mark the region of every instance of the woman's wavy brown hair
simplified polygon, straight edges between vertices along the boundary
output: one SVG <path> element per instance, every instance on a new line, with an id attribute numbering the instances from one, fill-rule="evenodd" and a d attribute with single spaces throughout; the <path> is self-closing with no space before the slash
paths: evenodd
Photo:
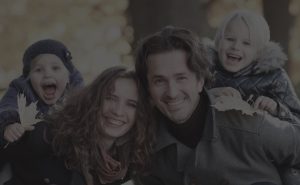
<path id="1" fill-rule="evenodd" d="M 102 72 L 91 84 L 80 90 L 68 98 L 65 105 L 61 110 L 54 112 L 48 120 L 52 123 L 53 127 L 53 142 L 52 142 L 55 153 L 63 157 L 68 168 L 77 170 L 82 172 L 93 171 L 93 174 L 100 174 L 96 171 L 99 170 L 98 165 L 103 165 L 103 159 L 101 156 L 99 146 L 99 142 L 101 142 L 101 132 L 99 132 L 99 119 L 101 120 L 102 107 L 104 98 L 107 93 L 112 90 L 115 81 L 119 78 L 124 78 L 133 79 L 137 84 L 139 92 L 141 87 L 141 86 L 138 82 L 135 72 L 131 71 L 127 71 L 125 67 L 116 66 L 118 67 L 112 67 Z M 129 153 L 129 159 L 127 159 L 131 169 L 135 172 L 143 170 L 147 162 L 149 162 L 149 156 L 152 150 L 152 146 L 154 135 L 154 129 L 149 109 L 149 105 L 143 94 L 139 93 L 135 124 L 127 134 L 125 134 L 126 142 L 122 145 L 126 145 L 126 147 L 121 147 L 122 150 L 128 150 L 123 153 Z"/>

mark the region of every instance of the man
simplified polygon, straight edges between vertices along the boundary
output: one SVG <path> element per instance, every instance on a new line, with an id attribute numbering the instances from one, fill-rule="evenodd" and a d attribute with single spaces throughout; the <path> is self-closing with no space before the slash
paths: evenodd
<path id="1" fill-rule="evenodd" d="M 214 185 L 248 185 L 256 183 L 281 185 L 282 183 L 276 166 L 284 166 L 300 168 L 300 127 L 280 120 L 263 113 L 257 113 L 252 116 L 248 115 L 243 115 L 241 111 L 235 110 L 219 111 L 210 106 L 216 102 L 216 98 L 212 96 L 205 90 L 204 86 L 211 78 L 210 67 L 205 55 L 205 50 L 201 45 L 198 38 L 191 32 L 185 29 L 170 27 L 166 27 L 160 31 L 142 40 L 138 48 L 135 66 L 138 75 L 147 93 L 155 106 L 155 115 L 158 125 L 156 149 L 149 175 L 142 178 L 142 183 L 146 185 L 185 185 L 189 184 Z"/>

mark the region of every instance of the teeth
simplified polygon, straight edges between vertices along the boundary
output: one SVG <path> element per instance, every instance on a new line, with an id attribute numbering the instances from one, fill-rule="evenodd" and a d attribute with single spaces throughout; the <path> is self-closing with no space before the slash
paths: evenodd
<path id="1" fill-rule="evenodd" d="M 174 106 L 180 104 L 180 102 L 171 102 L 173 103 L 168 102 L 167 104 L 171 106 Z"/>
<path id="2" fill-rule="evenodd" d="M 178 100 L 176 101 L 168 101 L 165 103 L 169 106 L 176 106 L 181 104 L 184 100 Z"/>
<path id="3" fill-rule="evenodd" d="M 241 59 L 241 56 L 233 54 L 228 54 L 228 58 L 229 57 L 237 59 Z"/>
<path id="4" fill-rule="evenodd" d="M 44 80 L 42 83 L 42 85 L 46 86 L 55 85 L 56 85 L 56 84 L 55 80 L 47 79 L 48 80 Z"/>
<path id="5" fill-rule="evenodd" d="M 53 83 L 44 83 L 43 86 L 51 86 L 51 85 L 55 86 L 57 84 Z"/>
<path id="6" fill-rule="evenodd" d="M 49 84 L 45 84 L 43 85 L 48 86 L 54 85 L 56 84 L 50 83 Z"/>
<path id="7" fill-rule="evenodd" d="M 123 121 L 109 118 L 108 117 L 107 121 L 112 124 L 115 125 L 120 126 L 124 124 L 124 122 Z"/>

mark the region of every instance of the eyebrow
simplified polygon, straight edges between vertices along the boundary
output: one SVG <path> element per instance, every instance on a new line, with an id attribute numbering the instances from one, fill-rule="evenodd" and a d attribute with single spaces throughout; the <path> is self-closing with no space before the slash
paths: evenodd
<path id="1" fill-rule="evenodd" d="M 115 98 L 119 99 L 119 96 L 118 96 L 113 93 L 109 93 L 106 95 L 111 96 Z M 138 98 L 136 101 L 136 99 L 132 99 L 128 98 L 128 102 L 129 101 L 137 103 L 138 102 Z"/>
<path id="2" fill-rule="evenodd" d="M 138 100 L 130 99 L 127 100 L 131 103 L 133 103 L 137 104 L 138 102 Z"/>
<path id="3" fill-rule="evenodd" d="M 176 73 L 173 75 L 171 76 L 180 76 L 187 75 L 187 73 L 185 72 L 178 72 L 180 73 Z M 164 76 L 162 75 L 153 75 L 152 78 L 164 78 Z"/>
<path id="4" fill-rule="evenodd" d="M 150 78 L 152 79 L 159 78 L 164 78 L 164 76 L 162 75 L 154 75 Z"/>
<path id="5" fill-rule="evenodd" d="M 36 64 L 36 63 L 30 66 L 32 68 L 38 67 L 42 67 L 44 66 L 40 64 Z"/>
<path id="6" fill-rule="evenodd" d="M 175 76 L 184 76 L 188 74 L 181 72 L 183 73 L 176 73 Z"/>

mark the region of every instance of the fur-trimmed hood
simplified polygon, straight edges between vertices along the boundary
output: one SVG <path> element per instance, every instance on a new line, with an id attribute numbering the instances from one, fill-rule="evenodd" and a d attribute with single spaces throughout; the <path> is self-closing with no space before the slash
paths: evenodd
<path id="1" fill-rule="evenodd" d="M 245 71 L 243 70 L 247 70 L 249 73 L 249 68 L 251 68 L 251 73 L 257 74 L 262 73 L 266 73 L 283 67 L 284 66 L 286 61 L 287 61 L 287 57 L 282 50 L 282 49 L 279 44 L 270 41 L 260 52 L 258 57 L 255 62 L 251 63 L 250 66 L 247 67 L 236 73 L 239 73 L 243 71 L 243 74 Z M 208 50 L 208 57 L 212 64 L 212 66 L 215 66 L 219 64 L 218 56 L 217 51 L 213 44 L 212 43 L 209 43 L 205 44 Z"/>

